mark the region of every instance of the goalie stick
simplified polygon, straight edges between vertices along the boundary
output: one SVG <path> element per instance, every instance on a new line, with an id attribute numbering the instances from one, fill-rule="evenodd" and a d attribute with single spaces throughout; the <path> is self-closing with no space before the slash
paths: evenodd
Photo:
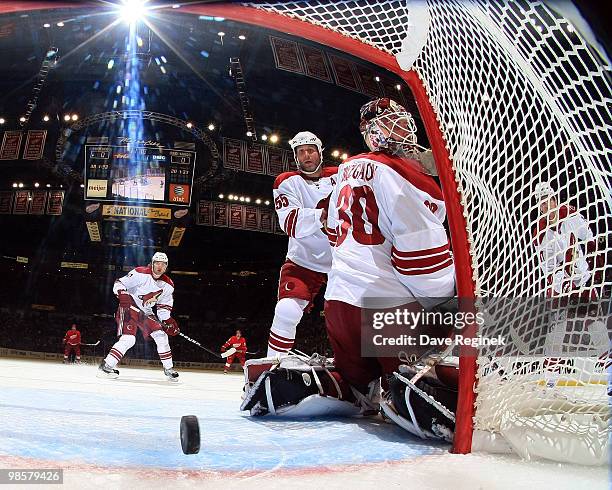
<path id="1" fill-rule="evenodd" d="M 210 354 L 218 358 L 224 359 L 236 353 L 236 349 L 232 347 L 225 352 L 221 353 L 216 352 L 204 346 L 199 342 L 195 340 L 181 332 L 180 331 L 178 335 L 193 343 L 200 348 Z M 149 319 L 158 323 L 163 323 L 153 315 L 146 315 Z M 131 309 L 138 312 L 142 311 L 134 306 L 130 306 Z"/>

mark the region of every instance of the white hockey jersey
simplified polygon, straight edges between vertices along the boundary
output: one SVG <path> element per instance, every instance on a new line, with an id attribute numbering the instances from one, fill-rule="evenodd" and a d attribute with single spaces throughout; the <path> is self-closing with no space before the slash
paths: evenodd
<path id="1" fill-rule="evenodd" d="M 147 315 L 154 314 L 153 307 L 157 305 L 157 317 L 162 321 L 166 320 L 170 317 L 173 306 L 173 299 L 174 285 L 171 279 L 165 274 L 154 280 L 150 267 L 137 267 L 131 271 L 125 276 L 115 281 L 112 291 L 116 294 L 121 290 L 127 290 L 137 307 Z"/>
<path id="2" fill-rule="evenodd" d="M 534 231 L 534 242 L 540 261 L 540 266 L 547 280 L 547 287 L 551 287 L 557 293 L 578 288 L 586 284 L 592 276 L 584 252 L 588 244 L 594 240 L 593 234 L 589 227 L 587 222 L 572 206 L 562 205 L 557 212 L 557 221 L 553 224 L 545 217 L 540 219 L 537 227 Z"/>
<path id="3" fill-rule="evenodd" d="M 320 178 L 311 178 L 296 171 L 283 173 L 276 178 L 273 191 L 275 207 L 281 227 L 289 237 L 287 258 L 301 266 L 317 272 L 327 273 L 331 266 L 331 245 L 320 221 L 324 206 L 327 207 L 327 199 L 335 186 L 337 167 L 325 167 Z"/>
<path id="4" fill-rule="evenodd" d="M 355 306 L 370 308 L 383 308 L 399 306 L 418 299 L 452 297 L 455 293 L 455 272 L 448 239 L 443 224 L 446 214 L 445 205 L 440 188 L 434 180 L 400 159 L 378 152 L 353 156 L 338 167 L 338 182 L 330 200 L 328 227 L 334 227 L 337 234 L 332 268 L 329 274 L 325 298 L 329 300 L 339 300 Z"/>

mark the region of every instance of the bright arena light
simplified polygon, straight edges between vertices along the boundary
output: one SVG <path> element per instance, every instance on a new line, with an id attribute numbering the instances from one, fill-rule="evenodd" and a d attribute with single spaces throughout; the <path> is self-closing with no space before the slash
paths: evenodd
<path id="1" fill-rule="evenodd" d="M 122 20 L 130 24 L 135 23 L 143 19 L 146 13 L 146 9 L 145 5 L 147 2 L 147 0 L 123 0 L 123 6 L 119 9 L 119 13 Z"/>

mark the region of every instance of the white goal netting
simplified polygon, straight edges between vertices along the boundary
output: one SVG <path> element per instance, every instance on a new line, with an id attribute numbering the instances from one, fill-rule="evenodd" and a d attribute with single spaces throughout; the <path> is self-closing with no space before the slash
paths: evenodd
<path id="1" fill-rule="evenodd" d="M 476 296 L 488 304 L 488 335 L 504 334 L 513 342 L 479 357 L 476 389 L 475 442 L 501 440 L 525 457 L 539 456 L 588 464 L 604 464 L 607 460 L 610 415 L 606 365 L 609 340 L 608 307 L 605 301 L 588 309 L 589 319 L 577 308 L 551 308 L 534 300 L 551 295 L 571 300 L 609 296 L 612 241 L 611 90 L 609 60 L 592 44 L 591 34 L 569 5 L 561 13 L 557 3 L 518 1 L 429 1 L 426 17 L 413 1 L 353 1 L 261 2 L 246 5 L 303 20 L 368 44 L 393 55 L 401 54 L 403 38 L 426 36 L 413 67 L 423 83 L 448 148 L 466 222 Z M 541 207 L 542 196 L 554 213 L 547 214 Z"/>

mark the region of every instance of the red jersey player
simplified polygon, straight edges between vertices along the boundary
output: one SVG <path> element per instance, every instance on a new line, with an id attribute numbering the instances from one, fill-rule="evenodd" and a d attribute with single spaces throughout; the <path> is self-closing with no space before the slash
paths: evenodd
<path id="1" fill-rule="evenodd" d="M 64 358 L 63 362 L 67 364 L 71 352 L 74 352 L 76 360 L 76 362 L 80 362 L 80 356 L 81 334 L 77 328 L 77 324 L 72 324 L 71 329 L 67 331 L 63 340 L 64 346 Z"/>
<path id="2" fill-rule="evenodd" d="M 168 265 L 168 259 L 165 253 L 158 252 L 153 255 L 150 266 L 144 267 L 138 267 L 130 272 L 125 276 L 115 281 L 113 289 L 119 300 L 119 306 L 115 316 L 120 337 L 100 365 L 100 370 L 110 377 L 117 377 L 119 372 L 115 367 L 126 353 L 135 343 L 136 330 L 140 329 L 145 339 L 152 337 L 157 346 L 157 350 L 164 369 L 164 374 L 172 381 L 178 381 L 178 374 L 173 368 L 172 354 L 169 343 L 168 335 L 173 336 L 180 332 L 177 322 L 170 316 L 173 305 L 174 283 L 165 273 Z"/>
<path id="3" fill-rule="evenodd" d="M 227 374 L 228 370 L 230 369 L 232 364 L 235 357 L 239 360 L 241 366 L 244 366 L 246 358 L 247 347 L 246 343 L 246 339 L 242 337 L 241 330 L 236 330 L 235 335 L 229 338 L 221 347 L 221 351 L 224 352 L 229 348 L 235 348 L 237 352 L 227 357 L 226 362 L 224 369 L 224 374 Z"/>
<path id="4" fill-rule="evenodd" d="M 275 207 L 281 227 L 289 237 L 287 256 L 280 273 L 277 303 L 269 337 L 267 357 L 274 357 L 284 354 L 292 348 L 295 340 L 296 330 L 304 311 L 308 311 L 312 306 L 312 302 L 326 280 L 326 276 L 331 266 L 331 253 L 330 240 L 325 225 L 328 200 L 336 181 L 337 167 L 322 168 L 322 141 L 311 132 L 304 131 L 295 135 L 289 143 L 293 151 L 297 167 L 297 171 L 283 173 L 276 178 L 273 191 Z"/>

